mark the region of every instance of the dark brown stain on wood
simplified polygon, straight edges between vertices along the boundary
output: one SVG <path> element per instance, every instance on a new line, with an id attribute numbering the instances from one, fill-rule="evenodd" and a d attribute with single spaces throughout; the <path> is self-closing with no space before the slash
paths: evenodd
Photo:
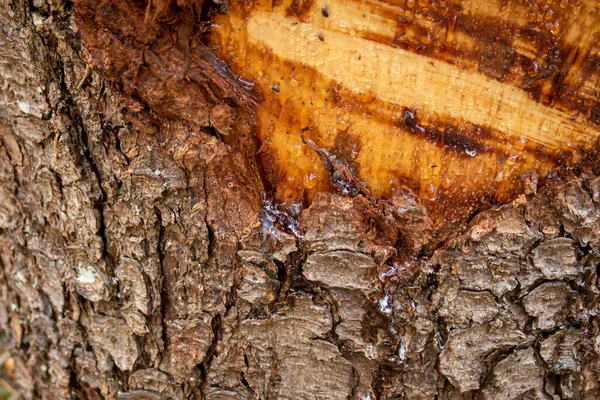
<path id="1" fill-rule="evenodd" d="M 280 117 L 270 123 L 284 123 L 319 144 L 319 129 L 302 125 L 295 108 L 288 104 L 280 104 L 249 82 L 253 77 L 239 78 L 242 73 L 225 55 L 220 54 L 229 64 L 216 57 L 202 41 L 203 28 L 194 19 L 186 20 L 177 12 L 177 21 L 161 19 L 159 6 L 148 16 L 146 2 L 95 3 L 79 0 L 75 16 L 82 26 L 81 35 L 87 45 L 88 62 L 108 80 L 121 85 L 124 91 L 140 98 L 155 111 L 166 117 L 181 118 L 200 126 L 210 126 L 210 110 L 222 97 L 232 104 L 252 109 L 260 97 L 261 106 L 272 107 Z M 467 15 L 454 6 L 432 2 L 426 7 L 416 4 L 410 9 L 404 4 L 390 3 L 391 8 L 379 3 L 370 5 L 371 14 L 396 22 L 397 32 L 392 38 L 368 32 L 356 32 L 366 39 L 451 63 L 466 70 L 476 70 L 490 78 L 528 90 L 538 102 L 572 112 L 595 123 L 600 121 L 599 102 L 578 90 L 581 82 L 565 79 L 574 60 L 585 66 L 582 77 L 595 80 L 599 61 L 562 49 L 567 48 L 545 23 L 534 20 L 524 26 L 479 15 Z M 508 148 L 521 145 L 520 151 L 559 167 L 572 165 L 573 154 L 531 142 L 516 144 L 515 139 L 503 136 L 493 127 L 445 116 L 421 115 L 418 109 L 411 109 L 384 101 L 368 94 L 356 94 L 337 81 L 329 86 L 325 103 L 425 139 L 444 151 L 465 159 L 491 154 L 501 163 L 512 158 Z M 321 180 L 308 190 L 299 183 L 288 183 L 284 160 L 271 150 L 264 139 L 259 137 L 258 161 L 266 191 L 276 195 L 282 185 L 291 185 L 287 193 L 297 192 L 294 196 L 280 199 L 285 202 L 299 201 L 308 206 L 315 192 L 331 190 L 329 182 Z M 483 203 L 497 204 L 515 196 L 517 190 L 497 198 L 492 189 L 474 189 L 470 194 L 454 188 L 439 189 L 438 205 L 425 201 L 432 210 L 438 210 L 443 218 L 462 204 L 468 209 Z M 330 18 L 331 8 L 313 10 L 315 4 L 309 0 L 294 0 L 287 3 L 272 1 L 271 8 L 286 6 L 287 18 L 309 23 L 311 18 Z M 349 131 L 339 130 L 330 152 L 346 160 L 359 175 L 362 169 L 355 161 L 360 150 L 360 141 Z M 423 189 L 420 181 L 407 174 L 397 174 L 382 196 L 389 196 L 401 184 L 418 191 Z M 300 68 L 309 78 L 301 84 L 324 78 L 308 66 L 288 62 L 290 75 Z M 535 54 L 524 55 L 515 47 L 515 37 L 534 47 Z M 475 39 L 480 46 L 470 48 L 454 38 L 459 34 Z M 253 2 L 239 1 L 244 14 L 250 12 Z M 264 56 L 278 63 L 277 56 L 266 51 Z M 281 91 L 280 82 L 272 82 L 272 91 Z M 422 20 L 432 21 L 432 28 L 425 28 Z M 555 16 L 560 20 L 567 11 L 559 11 Z M 325 35 L 318 36 L 327 45 Z M 229 136 L 228 144 L 237 139 Z"/>
<path id="2" fill-rule="evenodd" d="M 495 167 L 488 162 L 492 159 L 499 170 L 512 171 L 511 165 L 523 159 L 537 160 L 556 175 L 576 167 L 586 143 L 573 142 L 568 149 L 541 143 L 502 131 L 492 123 L 476 123 L 460 117 L 421 111 L 417 108 L 391 103 L 367 92 L 358 93 L 343 82 L 332 80 L 307 64 L 281 59 L 268 48 L 249 42 L 244 49 L 245 55 L 260 54 L 265 68 L 277 68 L 276 81 L 270 83 L 269 90 L 257 86 L 262 108 L 270 112 L 267 118 L 258 120 L 259 157 L 267 187 L 280 202 L 310 204 L 315 193 L 331 190 L 331 184 L 321 176 L 308 183 L 302 182 L 294 168 L 285 166 L 297 155 L 286 156 L 272 148 L 272 126 L 285 126 L 285 135 L 306 137 L 347 162 L 361 177 L 370 176 L 369 167 L 360 164 L 346 141 L 360 136 L 351 124 L 340 129 L 329 126 L 318 128 L 316 123 L 306 124 L 305 110 L 315 107 L 333 110 L 370 121 L 396 138 L 408 134 L 434 145 L 437 151 L 473 164 L 484 158 L 488 160 L 487 170 L 470 169 L 466 176 L 448 184 L 443 180 L 434 197 L 427 195 L 429 184 L 410 173 L 394 172 L 387 189 L 379 192 L 384 198 L 391 195 L 395 187 L 405 185 L 425 196 L 423 200 L 432 213 L 436 223 L 444 224 L 443 220 L 458 220 L 476 210 L 505 203 L 520 194 L 519 175 L 500 178 L 513 183 L 510 189 L 504 188 L 491 177 L 483 186 L 482 181 L 470 187 L 469 181 L 490 173 Z M 462 71 L 477 72 L 495 81 L 530 93 L 530 98 L 552 109 L 571 114 L 578 120 L 598 124 L 598 98 L 589 85 L 599 78 L 593 50 L 594 40 L 578 29 L 577 23 L 600 18 L 589 1 L 582 4 L 535 2 L 505 4 L 501 2 L 477 3 L 426 1 L 356 1 L 343 4 L 361 10 L 367 24 L 379 21 L 391 22 L 392 30 L 363 28 L 360 22 L 351 32 L 353 36 L 427 57 L 433 61 L 443 61 Z M 259 1 L 253 5 L 266 15 L 271 11 L 281 24 L 315 24 L 336 32 L 341 7 L 334 2 L 327 5 L 291 0 L 266 7 Z M 245 75 L 245 66 L 235 64 L 240 59 L 233 50 L 221 48 L 211 35 L 210 43 L 238 74 Z M 324 39 L 323 46 L 330 46 L 330 35 L 325 31 L 315 30 L 315 39 Z M 308 94 L 301 104 L 294 104 L 294 87 Z M 249 2 L 240 0 L 231 4 L 240 3 L 249 19 L 253 7 Z M 446 166 L 431 161 L 431 171 L 445 171 Z M 416 155 L 404 153 L 404 163 L 408 156 L 416 165 L 422 161 Z M 274 98 L 269 92 L 274 84 L 280 90 Z M 388 161 L 389 169 L 398 161 L 391 156 Z M 238 28 L 245 29 L 248 19 L 242 19 Z M 307 148 L 298 151 L 311 158 Z M 292 139 L 286 146 L 298 146 Z M 500 122 L 492 116 L 490 122 Z"/>
<path id="3" fill-rule="evenodd" d="M 305 21 L 307 16 L 313 5 L 313 0 L 293 0 L 291 5 L 286 9 L 286 13 L 288 17 L 295 17 L 300 20 Z"/>
<path id="4" fill-rule="evenodd" d="M 416 1 L 413 7 L 406 6 L 404 2 L 374 2 L 369 11 L 383 19 L 397 21 L 397 33 L 393 38 L 370 32 L 363 33 L 366 39 L 469 68 L 473 68 L 493 79 L 514 85 L 530 92 L 540 102 L 581 114 L 597 123 L 591 116 L 595 104 L 594 95 L 580 92 L 581 84 L 597 73 L 597 55 L 591 55 L 593 43 L 583 44 L 581 49 L 573 47 L 579 43 L 566 43 L 564 32 L 569 26 L 577 24 L 578 18 L 573 16 L 575 12 L 581 12 L 581 5 L 568 4 L 564 7 L 543 2 L 529 1 L 526 15 L 527 25 L 521 26 L 511 21 L 510 15 L 506 13 L 506 20 L 501 21 L 497 18 L 463 13 L 460 5 L 454 5 L 449 2 L 431 2 L 426 6 L 421 6 Z M 566 84 L 562 82 L 567 70 L 582 70 L 581 81 Z M 471 48 L 466 41 L 456 41 L 456 35 L 465 34 L 479 45 Z M 517 47 L 516 40 L 523 41 L 528 48 L 534 49 L 533 54 L 525 54 Z M 432 21 L 432 28 L 426 28 L 422 22 L 426 20 Z M 572 58 L 566 56 L 574 51 L 581 54 Z M 386 3 L 394 7 L 384 7 L 376 3 Z M 595 10 L 596 15 L 600 20 L 600 11 Z M 552 23 L 547 19 L 550 14 Z M 561 96 L 569 92 L 570 96 Z"/>

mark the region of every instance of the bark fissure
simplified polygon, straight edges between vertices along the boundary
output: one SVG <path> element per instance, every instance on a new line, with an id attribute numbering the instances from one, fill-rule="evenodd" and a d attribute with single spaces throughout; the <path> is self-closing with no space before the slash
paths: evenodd
<path id="1" fill-rule="evenodd" d="M 221 333 L 222 326 L 221 317 L 218 313 L 211 321 L 211 329 L 213 334 L 213 338 L 211 343 L 206 353 L 205 357 L 202 361 L 198 366 L 200 368 L 202 381 L 201 380 L 196 387 L 192 387 L 189 393 L 193 393 L 195 388 L 199 388 L 200 393 L 205 393 L 208 382 L 208 371 L 209 371 L 211 362 L 215 354 L 220 339 L 221 341 L 222 331 Z"/>
<path id="2" fill-rule="evenodd" d="M 160 294 L 160 318 L 162 331 L 161 334 L 162 342 L 167 344 L 167 327 L 166 323 L 167 309 L 167 296 L 165 288 L 163 287 L 165 274 L 164 263 L 164 256 L 165 258 L 164 250 L 165 236 L 164 227 L 160 211 L 157 207 L 153 207 L 155 212 L 158 224 L 158 231 L 159 233 L 157 243 L 157 253 L 159 257 L 159 263 L 161 271 L 161 281 L 159 286 Z"/>

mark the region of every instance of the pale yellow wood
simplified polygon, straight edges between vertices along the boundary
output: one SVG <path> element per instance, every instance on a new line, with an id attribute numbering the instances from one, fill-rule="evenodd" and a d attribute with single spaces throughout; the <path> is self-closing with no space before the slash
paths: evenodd
<path id="1" fill-rule="evenodd" d="M 552 80 L 537 82 L 538 67 L 548 62 L 543 40 L 559 42 L 565 61 L 558 65 L 564 69 L 565 83 L 583 101 L 597 101 L 597 74 L 584 72 L 587 60 L 597 52 L 600 15 L 598 4 L 590 0 L 571 5 L 566 0 L 541 3 L 532 8 L 515 1 L 454 1 L 451 5 L 427 1 L 332 0 L 259 2 L 233 1 L 231 14 L 217 17 L 210 39 L 215 51 L 243 78 L 255 82 L 260 95 L 257 136 L 264 144 L 262 154 L 279 200 L 296 202 L 328 188 L 328 177 L 318 156 L 302 142 L 302 135 L 311 137 L 317 145 L 329 149 L 353 165 L 360 176 L 377 195 L 388 196 L 393 188 L 406 183 L 415 189 L 432 208 L 443 198 L 448 209 L 462 203 L 467 213 L 483 201 L 506 201 L 519 192 L 519 176 L 533 168 L 543 175 L 577 163 L 595 144 L 600 126 L 589 119 L 589 103 L 578 108 L 551 97 Z M 503 70 L 503 54 L 521 59 Z M 542 98 L 533 96 L 530 85 L 538 85 Z M 486 57 L 496 57 L 488 67 L 481 60 Z M 419 130 L 411 129 L 412 116 L 416 117 Z M 463 26 L 471 21 L 474 27 Z"/>

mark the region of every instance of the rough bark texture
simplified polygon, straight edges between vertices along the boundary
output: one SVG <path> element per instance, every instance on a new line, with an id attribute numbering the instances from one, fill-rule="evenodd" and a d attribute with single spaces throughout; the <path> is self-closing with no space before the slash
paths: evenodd
<path id="1" fill-rule="evenodd" d="M 600 179 L 591 167 L 582 175 L 539 190 L 530 175 L 527 193 L 508 206 L 476 215 L 465 234 L 449 240 L 432 255 L 417 255 L 432 223 L 409 190 L 400 190 L 388 201 L 379 200 L 352 177 L 352 172 L 323 150 L 320 154 L 342 189 L 318 195 L 296 222 L 265 201 L 254 157 L 256 150 L 252 135 L 252 98 L 246 86 L 204 48 L 187 18 L 202 13 L 198 4 L 180 1 L 179 8 L 166 2 L 77 1 L 75 5 L 56 0 L 0 0 L 0 323 L 16 363 L 18 383 L 25 398 L 212 399 L 514 399 L 594 399 L 600 397 L 600 328 L 598 324 L 598 275 L 600 236 Z"/>

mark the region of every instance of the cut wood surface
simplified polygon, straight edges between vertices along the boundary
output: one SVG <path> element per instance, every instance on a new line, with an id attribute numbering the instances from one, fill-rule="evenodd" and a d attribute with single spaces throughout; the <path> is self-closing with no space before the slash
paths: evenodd
<path id="1" fill-rule="evenodd" d="M 406 185 L 417 192 L 439 226 L 459 221 L 486 203 L 503 204 L 523 192 L 521 175 L 534 168 L 542 178 L 577 166 L 596 142 L 600 129 L 600 54 L 600 7 L 596 1 L 438 1 L 316 0 L 254 1 L 232 0 L 229 14 L 216 16 L 210 37 L 211 49 L 244 79 L 255 83 L 259 95 L 257 134 L 261 144 L 260 158 L 263 170 L 279 201 L 309 205 L 316 193 L 330 189 L 330 178 L 317 154 L 301 141 L 305 136 L 350 164 L 376 195 L 390 197 L 396 188 Z"/>
<path id="2" fill-rule="evenodd" d="M 24 399 L 211 400 L 351 400 L 600 399 L 600 167 L 594 147 L 598 117 L 596 86 L 597 7 L 593 2 L 535 1 L 407 2 L 163 0 L 0 0 L 0 337 L 11 357 L 11 381 Z M 446 223 L 445 241 L 435 241 L 434 220 L 439 230 Z M 479 211 L 480 204 L 506 202 L 505 206 Z"/>

